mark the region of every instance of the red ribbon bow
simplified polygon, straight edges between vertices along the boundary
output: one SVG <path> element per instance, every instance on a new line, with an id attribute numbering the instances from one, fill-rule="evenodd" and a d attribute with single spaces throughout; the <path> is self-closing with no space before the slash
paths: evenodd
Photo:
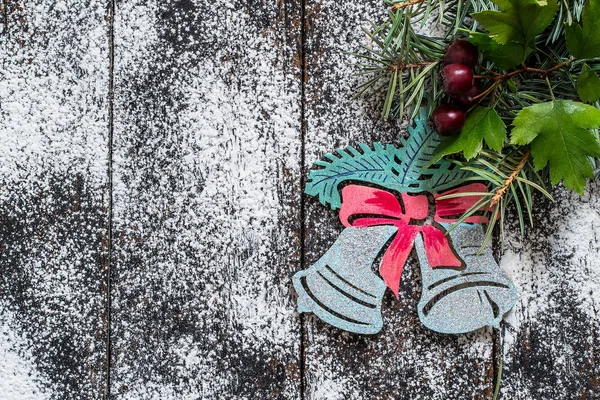
<path id="1" fill-rule="evenodd" d="M 428 263 L 433 268 L 442 266 L 460 267 L 462 262 L 456 255 L 444 232 L 432 225 L 413 225 L 410 220 L 426 220 L 429 212 L 429 203 L 426 195 L 417 195 L 401 194 L 404 209 L 395 195 L 387 191 L 359 185 L 348 185 L 342 189 L 342 203 L 339 216 L 344 226 L 363 227 L 386 225 L 394 225 L 399 229 L 382 258 L 379 271 L 386 284 L 397 297 L 403 268 L 410 252 L 417 234 L 422 233 Z M 434 195 L 436 207 L 434 222 L 455 223 L 459 216 L 480 200 L 482 196 L 467 196 L 438 200 L 439 197 L 456 193 L 475 192 L 487 192 L 485 184 L 475 183 Z M 471 216 L 464 221 L 478 224 L 488 222 L 482 216 Z"/>

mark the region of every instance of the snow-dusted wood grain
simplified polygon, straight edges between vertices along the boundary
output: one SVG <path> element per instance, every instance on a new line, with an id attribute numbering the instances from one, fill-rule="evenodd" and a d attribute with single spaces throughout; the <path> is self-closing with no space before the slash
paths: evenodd
<path id="1" fill-rule="evenodd" d="M 32 0 L 28 1 L 4 0 L 3 29 L 0 38 L 0 398 L 8 400 L 39 399 L 101 399 L 106 385 L 107 293 L 106 288 L 108 207 L 108 136 L 109 28 L 106 18 L 107 3 L 95 1 Z"/>
<path id="2" fill-rule="evenodd" d="M 460 336 L 438 335 L 423 328 L 415 312 L 421 289 L 417 262 L 409 260 L 398 301 L 389 292 L 384 299 L 384 330 L 376 336 L 357 336 L 327 326 L 313 316 L 298 316 L 291 281 L 292 273 L 317 261 L 342 231 L 337 215 L 309 197 L 301 198 L 301 183 L 312 161 L 339 146 L 375 141 L 395 142 L 402 127 L 379 120 L 378 107 L 349 99 L 356 83 L 346 50 L 354 50 L 366 39 L 359 29 L 369 19 L 379 21 L 387 12 L 380 1 L 353 2 L 307 1 L 303 28 L 302 1 L 210 1 L 206 0 L 126 1 L 116 2 L 114 87 L 115 91 L 113 148 L 109 147 L 110 3 L 79 0 L 4 0 L 0 39 L 0 396 L 6 400 L 103 398 L 110 373 L 111 399 L 231 398 L 236 399 L 491 399 L 497 355 L 503 355 L 503 399 L 592 399 L 600 396 L 600 236 L 600 183 L 592 183 L 584 198 L 556 189 L 557 203 L 544 206 L 536 215 L 537 225 L 524 240 L 511 232 L 501 264 L 516 282 L 522 299 L 502 327 L 502 336 L 491 330 Z M 113 189 L 112 287 L 108 294 L 110 181 L 109 160 L 112 152 Z M 107 301 L 111 297 L 111 366 L 107 367 Z"/>
<path id="3" fill-rule="evenodd" d="M 492 330 L 467 335 L 451 336 L 437 334 L 424 328 L 417 317 L 416 307 L 420 294 L 420 276 L 417 263 L 413 261 L 405 268 L 399 301 L 388 291 L 383 303 L 384 327 L 381 333 L 374 336 L 363 336 L 346 333 L 326 325 L 313 316 L 304 317 L 306 342 L 304 346 L 306 399 L 459 399 L 490 398 L 493 387 L 494 364 L 493 359 L 494 344 Z M 367 42 L 360 29 L 369 19 L 377 21 L 384 19 L 386 8 L 380 1 L 356 2 L 308 1 L 307 17 L 306 152 L 306 168 L 314 160 L 338 147 L 371 141 L 395 142 L 403 130 L 398 126 L 380 121 L 377 107 L 358 103 L 350 98 L 357 81 L 351 76 L 356 70 L 350 57 L 344 55 L 343 51 L 358 50 L 358 44 Z M 306 241 L 305 267 L 315 262 L 335 240 L 342 228 L 336 214 L 326 209 L 315 198 L 307 198 Z"/>
<path id="4" fill-rule="evenodd" d="M 300 2 L 180 0 L 176 1 L 127 1 L 117 2 L 115 32 L 114 235 L 113 263 L 111 393 L 114 398 L 142 399 L 179 399 L 184 398 L 225 399 L 299 398 L 300 379 L 300 329 L 289 279 L 300 263 L 301 81 L 299 55 L 301 13 Z"/>
<path id="5" fill-rule="evenodd" d="M 510 272 L 520 292 L 520 301 L 508 318 L 503 335 L 503 398 L 520 400 L 537 399 L 598 399 L 600 395 L 600 182 L 591 182 L 583 198 L 559 188 L 553 192 L 557 203 L 544 205 L 536 214 L 536 226 L 523 241 L 517 234 L 511 234 L 507 242 L 507 250 L 501 262 L 505 268 L 513 267 Z"/>

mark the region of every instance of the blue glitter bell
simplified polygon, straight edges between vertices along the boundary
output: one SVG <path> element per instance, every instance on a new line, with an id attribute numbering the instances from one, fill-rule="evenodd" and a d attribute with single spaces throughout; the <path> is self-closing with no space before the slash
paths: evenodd
<path id="1" fill-rule="evenodd" d="M 395 226 L 378 226 L 365 228 L 346 228 L 328 251 L 311 267 L 295 274 L 293 278 L 294 287 L 298 295 L 298 312 L 312 312 L 325 322 L 344 330 L 364 334 L 374 334 L 380 331 L 383 325 L 381 313 L 381 301 L 387 285 L 372 270 L 373 262 L 386 243 L 397 230 Z"/>
<path id="2" fill-rule="evenodd" d="M 427 262 L 423 241 L 419 234 L 414 243 L 421 267 L 423 290 L 418 306 L 419 318 L 425 326 L 437 332 L 454 334 L 470 332 L 489 325 L 497 328 L 505 313 L 511 309 L 518 299 L 518 293 L 513 283 L 500 269 L 493 257 L 491 249 L 488 245 L 481 253 L 477 254 L 485 235 L 480 225 L 460 224 L 449 233 L 453 247 L 465 264 L 463 268 L 431 268 Z M 441 224 L 446 230 L 450 227 L 446 224 Z"/>

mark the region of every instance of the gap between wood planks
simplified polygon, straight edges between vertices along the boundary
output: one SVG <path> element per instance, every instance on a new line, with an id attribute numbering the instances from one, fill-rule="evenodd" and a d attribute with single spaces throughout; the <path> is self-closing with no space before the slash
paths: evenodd
<path id="1" fill-rule="evenodd" d="M 7 0 L 2 0 L 2 12 L 4 31 L 2 32 L 6 35 L 8 35 L 8 9 Z"/>
<path id="2" fill-rule="evenodd" d="M 300 36 L 301 82 L 301 96 L 300 123 L 301 129 L 300 192 L 300 241 L 301 245 L 300 254 L 300 269 L 305 270 L 305 239 L 306 219 L 305 196 L 303 192 L 305 183 L 305 153 L 307 125 L 306 120 L 306 81 L 308 77 L 306 54 L 306 49 L 307 25 L 306 16 L 307 0 L 302 0 L 301 5 L 301 31 Z M 300 344 L 299 349 L 300 353 L 299 358 L 300 388 L 300 399 L 304 400 L 306 388 L 305 377 L 305 343 L 306 339 L 305 326 L 305 316 L 302 312 L 300 315 Z"/>
<path id="3" fill-rule="evenodd" d="M 110 0 L 108 10 L 108 19 L 109 27 L 108 31 L 109 53 L 109 76 L 108 109 L 109 130 L 108 141 L 108 163 L 107 167 L 108 171 L 108 230 L 107 234 L 108 246 L 108 250 L 106 270 L 106 288 L 107 294 L 105 315 L 107 328 L 106 339 L 106 385 L 103 399 L 108 400 L 110 396 L 111 380 L 111 294 L 111 284 L 113 233 L 113 147 L 114 121 L 114 64 L 115 66 L 114 46 L 115 0 Z"/>

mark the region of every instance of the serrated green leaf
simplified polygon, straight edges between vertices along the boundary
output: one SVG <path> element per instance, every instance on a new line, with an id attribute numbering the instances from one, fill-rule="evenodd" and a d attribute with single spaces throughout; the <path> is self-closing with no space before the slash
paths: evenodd
<path id="1" fill-rule="evenodd" d="M 506 126 L 495 110 L 491 108 L 477 107 L 468 115 L 464 127 L 458 135 L 447 138 L 439 145 L 434 153 L 433 160 L 440 160 L 443 156 L 462 152 L 467 160 L 471 159 L 477 156 L 482 149 L 484 140 L 489 147 L 497 151 L 502 149 L 506 136 Z"/>
<path id="2" fill-rule="evenodd" d="M 541 170 L 549 164 L 550 176 L 553 185 L 563 180 L 566 187 L 582 194 L 585 188 L 587 178 L 593 177 L 594 171 L 587 156 L 600 156 L 600 144 L 597 139 L 589 130 L 600 127 L 600 110 L 585 104 L 567 100 L 557 100 L 552 102 L 536 104 L 521 110 L 513 122 L 514 126 L 511 135 L 511 144 L 520 145 L 531 144 L 531 149 L 535 170 Z"/>
<path id="3" fill-rule="evenodd" d="M 473 18 L 480 23 L 490 32 L 490 36 L 497 42 L 501 44 L 506 44 L 510 42 L 516 42 L 531 48 L 535 48 L 535 37 L 546 29 L 551 24 L 558 9 L 558 4 L 556 0 L 548 0 L 547 4 L 543 5 L 535 0 L 493 0 L 503 11 L 494 11 L 488 10 L 472 14 Z"/>
<path id="4" fill-rule="evenodd" d="M 583 59 L 600 57 L 600 36 L 596 30 L 600 19 L 600 1 L 596 0 L 587 0 L 582 11 L 582 19 L 583 27 L 576 23 L 569 25 L 565 24 L 565 34 L 567 43 L 567 47 L 570 53 L 576 58 Z"/>
<path id="5" fill-rule="evenodd" d="M 523 63 L 532 50 L 521 44 L 520 43 L 510 42 L 506 44 L 500 44 L 495 41 L 486 34 L 471 32 L 470 34 L 469 41 L 476 46 L 483 55 L 484 60 L 492 62 L 501 70 L 508 70 Z"/>
<path id="6" fill-rule="evenodd" d="M 600 78 L 595 71 L 591 70 L 585 66 L 577 80 L 577 91 L 581 99 L 585 102 L 592 103 L 600 99 Z"/>

